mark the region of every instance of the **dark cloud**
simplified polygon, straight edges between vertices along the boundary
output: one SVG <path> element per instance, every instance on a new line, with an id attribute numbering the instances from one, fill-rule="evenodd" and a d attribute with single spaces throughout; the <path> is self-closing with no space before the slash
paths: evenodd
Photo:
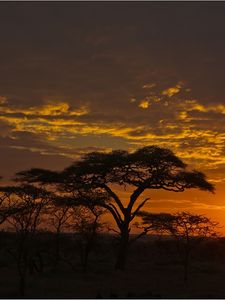
<path id="1" fill-rule="evenodd" d="M 4 137 L 10 134 L 10 133 L 12 129 L 14 127 L 8 124 L 3 121 L 0 121 L 0 137 L 4 136 L 2 137 Z"/>
<path id="2" fill-rule="evenodd" d="M 33 152 L 25 149 L 15 149 L 7 147 L 0 147 L 1 167 L 1 176 L 3 176 L 4 182 L 11 180 L 15 173 L 19 171 L 28 169 L 32 167 L 37 167 L 55 170 L 61 170 L 70 164 L 73 161 L 68 158 L 58 155 L 43 155 L 37 152 Z"/>
<path id="3" fill-rule="evenodd" d="M 30 149 L 28 148 L 39 149 L 41 152 L 41 149 L 47 149 L 56 151 L 56 147 L 54 147 L 49 144 L 45 141 L 45 137 L 40 135 L 29 132 L 23 131 L 16 131 L 12 133 L 11 132 L 11 136 L 0 137 L 0 148 L 7 147 L 24 147 Z"/>
<path id="4" fill-rule="evenodd" d="M 120 107 L 130 94 L 136 94 L 145 81 L 162 82 L 170 86 L 179 80 L 186 80 L 192 87 L 192 95 L 205 101 L 224 101 L 223 79 L 224 75 L 224 51 L 225 43 L 223 38 L 225 31 L 225 25 L 224 16 L 225 4 L 221 2 L 213 3 L 153 3 L 149 2 L 135 3 L 89 3 L 52 3 L 1 3 L 1 53 L 1 80 L 0 88 L 2 93 L 20 102 L 28 104 L 40 101 L 47 96 L 65 97 L 72 102 L 75 98 L 91 102 L 96 109 L 101 104 L 104 109 L 110 109 L 108 102 L 113 101 Z"/>
<path id="5" fill-rule="evenodd" d="M 223 161 L 224 153 L 221 146 L 225 140 L 224 132 L 225 100 L 224 82 L 225 72 L 225 17 L 225 3 L 221 2 L 68 2 L 0 2 L 0 66 L 0 97 L 6 97 L 8 102 L 0 102 L 0 127 L 1 145 L 0 150 L 7 161 L 12 154 L 23 159 L 27 153 L 28 160 L 26 166 L 39 163 L 51 167 L 57 158 L 65 162 L 95 148 L 101 150 L 121 148 L 126 149 L 154 143 L 171 148 L 190 162 L 202 166 L 212 159 L 214 167 Z M 52 113 L 52 109 L 58 103 L 69 105 L 68 109 L 61 113 Z M 88 111 L 79 115 L 72 115 L 71 111 L 86 107 Z M 12 168 L 24 168 L 22 163 L 13 158 Z M 49 114 L 43 109 L 51 102 Z M 3 173 L 8 172 L 6 164 L 2 167 Z M 148 104 L 142 106 L 143 101 Z M 196 101 L 191 103 L 186 100 Z"/>

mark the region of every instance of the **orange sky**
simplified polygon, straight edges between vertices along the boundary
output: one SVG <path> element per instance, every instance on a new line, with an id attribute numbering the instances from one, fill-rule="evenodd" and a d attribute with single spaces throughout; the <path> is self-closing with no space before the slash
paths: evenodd
<path id="1" fill-rule="evenodd" d="M 225 92 L 224 88 L 225 68 L 225 18 L 225 3 L 221 2 L 157 2 L 110 2 L 72 2 L 62 3 L 27 2 L 13 3 L 1 2 L 0 7 L 0 33 L 1 39 L 0 60 L 1 69 L 0 80 L 0 175 L 4 177 L 2 183 L 8 182 L 15 172 L 32 167 L 37 167 L 61 170 L 82 155 L 93 150 L 102 151 L 110 151 L 116 149 L 127 149 L 131 151 L 146 145 L 155 145 L 169 148 L 193 168 L 204 172 L 216 188 L 215 195 L 193 190 L 178 194 L 170 192 L 150 191 L 151 200 L 147 206 L 149 210 L 166 212 L 184 210 L 207 215 L 225 227 Z"/>

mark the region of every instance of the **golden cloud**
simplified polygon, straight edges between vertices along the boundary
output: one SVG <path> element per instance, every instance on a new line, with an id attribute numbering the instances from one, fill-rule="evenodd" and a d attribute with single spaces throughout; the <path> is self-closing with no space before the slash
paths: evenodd
<path id="1" fill-rule="evenodd" d="M 190 100 L 182 101 L 176 100 L 176 103 L 170 102 L 166 110 L 161 102 L 157 102 L 152 107 L 150 113 L 154 117 L 160 115 L 158 120 L 155 124 L 150 123 L 148 118 L 142 120 L 140 117 L 140 123 L 131 120 L 127 122 L 123 120 L 114 122 L 107 122 L 107 120 L 92 120 L 79 117 L 90 113 L 88 107 L 82 107 L 75 109 L 71 108 L 68 103 L 62 102 L 53 103 L 27 108 L 15 108 L 4 105 L 0 106 L 0 121 L 9 124 L 12 132 L 17 131 L 25 131 L 44 136 L 47 141 L 60 146 L 60 138 L 63 137 L 66 144 L 70 146 L 70 139 L 76 136 L 86 136 L 107 135 L 117 139 L 122 138 L 130 149 L 153 144 L 157 144 L 158 146 L 171 148 L 176 154 L 184 159 L 189 163 L 197 161 L 199 167 L 206 167 L 215 168 L 220 165 L 225 163 L 225 158 L 222 154 L 225 141 L 225 133 L 217 131 L 217 127 L 211 129 L 210 125 L 201 127 L 192 122 L 194 118 L 189 116 L 190 112 L 196 110 L 205 113 L 211 111 L 224 114 L 225 109 L 223 105 L 207 106 L 199 104 L 197 100 Z M 139 104 L 142 109 L 147 109 L 150 104 L 149 98 Z M 71 155 L 61 148 L 62 155 Z M 21 116 L 15 113 L 23 114 Z M 165 118 L 162 118 L 164 114 Z"/>
<path id="2" fill-rule="evenodd" d="M 171 97 L 176 94 L 179 93 L 182 87 L 181 84 L 177 84 L 176 86 L 172 87 L 169 88 L 163 91 L 162 90 L 162 95 L 169 96 L 167 97 Z"/>
<path id="3" fill-rule="evenodd" d="M 25 109 L 21 108 L 13 108 L 6 106 L 0 106 L 0 113 L 4 113 L 11 114 L 20 113 L 25 115 L 26 116 L 32 115 L 41 116 L 57 116 L 64 115 L 75 116 L 79 116 L 84 115 L 89 113 L 89 110 L 87 106 L 83 106 L 77 109 L 72 109 L 67 102 L 51 102 L 40 106 L 30 107 Z M 1 104 L 5 102 L 3 102 L 0 103 Z M 0 100 L 1 101 L 1 97 Z"/>
<path id="4" fill-rule="evenodd" d="M 198 100 L 192 99 L 193 100 L 188 100 L 182 101 L 178 103 L 177 102 L 177 107 L 180 107 L 186 110 L 187 111 L 197 111 L 205 113 L 209 112 L 213 112 L 223 114 L 225 114 L 225 106 L 222 104 L 208 105 L 204 105 L 199 103 Z"/>
<path id="5" fill-rule="evenodd" d="M 7 98 L 4 96 L 0 96 L 0 105 L 3 104 L 7 103 Z"/>
<path id="6" fill-rule="evenodd" d="M 145 99 L 141 100 L 138 106 L 143 109 L 145 109 L 149 108 L 150 104 L 148 99 Z"/>
<path id="7" fill-rule="evenodd" d="M 154 83 L 148 83 L 144 85 L 141 87 L 144 89 L 150 89 L 155 87 L 157 85 Z"/>

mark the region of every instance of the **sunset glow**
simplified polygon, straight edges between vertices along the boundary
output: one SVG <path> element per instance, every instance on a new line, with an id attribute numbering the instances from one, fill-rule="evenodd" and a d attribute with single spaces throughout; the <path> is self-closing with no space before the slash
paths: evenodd
<path id="1" fill-rule="evenodd" d="M 119 149 L 133 151 L 141 147 L 152 145 L 168 148 L 192 168 L 204 172 L 211 183 L 215 184 L 215 194 L 193 190 L 182 193 L 174 193 L 163 191 L 148 191 L 147 195 L 151 198 L 147 206 L 147 211 L 158 212 L 167 212 L 188 211 L 206 215 L 216 221 L 220 222 L 222 235 L 225 235 L 225 94 L 224 86 L 225 70 L 225 17 L 225 2 L 207 3 L 202 7 L 199 3 L 163 3 L 163 10 L 160 2 L 131 3 L 127 7 L 123 2 L 85 3 L 80 2 L 54 3 L 54 8 L 48 3 L 37 2 L 33 3 L 22 2 L 11 6 L 3 1 L 0 5 L 1 56 L 0 105 L 0 147 L 2 184 L 8 183 L 16 172 L 34 167 L 56 170 L 62 170 L 84 154 L 93 151 L 108 152 Z M 118 192 L 126 202 L 127 191 L 119 189 Z"/>

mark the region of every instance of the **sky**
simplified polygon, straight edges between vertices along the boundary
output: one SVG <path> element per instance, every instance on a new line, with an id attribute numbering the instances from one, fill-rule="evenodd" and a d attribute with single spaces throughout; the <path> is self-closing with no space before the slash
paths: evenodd
<path id="1" fill-rule="evenodd" d="M 93 151 L 109 151 L 117 149 L 125 149 L 131 151 L 144 146 L 153 145 L 169 148 L 185 162 L 193 168 L 205 173 L 209 181 L 215 184 L 216 188 L 215 194 L 193 190 L 178 194 L 170 192 L 150 191 L 151 200 L 146 208 L 150 211 L 163 211 L 172 212 L 184 210 L 207 215 L 221 224 L 225 235 L 225 84 L 225 2 L 0 2 L 0 158 L 0 175 L 3 176 L 2 183 L 8 182 L 15 172 L 34 167 L 48 168 L 54 170 L 61 170 L 86 153 Z M 119 191 L 122 197 L 126 198 L 125 191 Z"/>

